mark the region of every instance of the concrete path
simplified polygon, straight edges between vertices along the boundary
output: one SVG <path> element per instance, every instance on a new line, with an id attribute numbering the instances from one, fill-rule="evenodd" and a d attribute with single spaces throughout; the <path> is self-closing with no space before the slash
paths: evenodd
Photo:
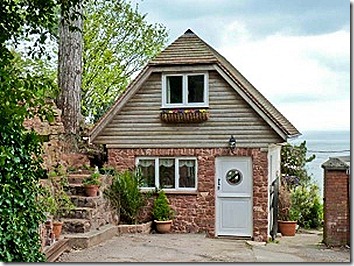
<path id="1" fill-rule="evenodd" d="M 222 239 L 214 239 L 206 237 L 202 234 L 151 234 L 145 235 L 139 234 L 118 236 L 97 246 L 81 250 L 73 250 L 69 253 L 65 253 L 60 257 L 58 261 L 63 262 L 350 262 L 350 249 L 345 248 L 329 249 L 320 243 L 322 239 L 322 234 L 316 233 L 299 233 L 294 237 L 285 237 L 277 238 L 274 243 L 262 243 L 242 240 Z"/>

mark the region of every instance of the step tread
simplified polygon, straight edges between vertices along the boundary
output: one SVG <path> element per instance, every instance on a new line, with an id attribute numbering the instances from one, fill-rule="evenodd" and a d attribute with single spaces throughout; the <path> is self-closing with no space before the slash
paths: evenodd
<path id="1" fill-rule="evenodd" d="M 106 241 L 112 238 L 117 235 L 117 226 L 111 224 L 107 224 L 107 225 L 102 226 L 97 229 L 91 230 L 85 233 L 81 233 L 63 234 L 64 238 L 69 240 L 69 245 L 70 247 L 87 248 L 92 246 L 97 245 L 102 242 Z"/>
<path id="2" fill-rule="evenodd" d="M 60 239 L 51 246 L 46 248 L 44 251 L 44 255 L 45 254 L 47 258 L 47 262 L 53 262 L 64 252 L 70 248 L 69 243 L 69 239 Z"/>

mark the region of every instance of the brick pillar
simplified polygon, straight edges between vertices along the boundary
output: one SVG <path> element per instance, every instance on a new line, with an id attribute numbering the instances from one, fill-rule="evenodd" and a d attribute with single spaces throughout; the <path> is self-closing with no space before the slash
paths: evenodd
<path id="1" fill-rule="evenodd" d="M 349 173 L 349 165 L 338 158 L 329 158 L 322 166 L 324 169 L 324 224 L 323 231 L 324 243 L 329 246 L 341 246 L 350 245 L 350 201 L 349 180 L 350 182 Z"/>

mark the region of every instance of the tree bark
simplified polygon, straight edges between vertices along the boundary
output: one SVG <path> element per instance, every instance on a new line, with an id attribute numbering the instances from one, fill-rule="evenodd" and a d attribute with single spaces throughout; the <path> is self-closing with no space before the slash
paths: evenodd
<path id="1" fill-rule="evenodd" d="M 82 25 L 82 0 L 73 6 L 68 8 L 62 7 L 62 14 L 59 26 L 59 38 L 58 61 L 58 84 L 60 91 L 57 101 L 58 108 L 62 109 L 62 119 L 66 133 L 78 134 L 80 123 L 82 119 L 81 110 L 81 96 L 82 74 L 82 48 L 83 44 Z"/>

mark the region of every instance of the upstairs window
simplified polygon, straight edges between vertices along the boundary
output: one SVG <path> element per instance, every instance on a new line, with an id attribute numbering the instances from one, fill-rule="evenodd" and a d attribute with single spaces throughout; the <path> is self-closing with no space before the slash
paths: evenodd
<path id="1" fill-rule="evenodd" d="M 172 107 L 208 107 L 208 77 L 207 73 L 194 73 L 192 74 L 164 74 L 162 77 L 162 106 L 167 108 Z"/>

